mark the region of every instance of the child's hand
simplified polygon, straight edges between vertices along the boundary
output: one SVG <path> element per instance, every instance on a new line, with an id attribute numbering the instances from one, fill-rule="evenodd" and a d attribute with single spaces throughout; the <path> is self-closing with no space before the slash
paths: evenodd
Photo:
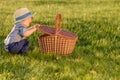
<path id="1" fill-rule="evenodd" d="M 40 24 L 37 24 L 33 26 L 37 29 L 35 30 L 39 30 L 40 26 Z"/>

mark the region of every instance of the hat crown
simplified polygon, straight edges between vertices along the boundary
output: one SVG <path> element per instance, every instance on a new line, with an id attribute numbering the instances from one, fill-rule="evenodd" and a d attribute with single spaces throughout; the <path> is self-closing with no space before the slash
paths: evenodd
<path id="1" fill-rule="evenodd" d="M 26 8 L 21 8 L 14 13 L 14 18 L 16 18 L 25 14 L 31 12 Z"/>
<path id="2" fill-rule="evenodd" d="M 16 11 L 15 12 L 13 16 L 14 18 L 15 23 L 19 22 L 26 19 L 34 16 L 36 14 L 32 14 L 27 8 L 21 8 Z"/>

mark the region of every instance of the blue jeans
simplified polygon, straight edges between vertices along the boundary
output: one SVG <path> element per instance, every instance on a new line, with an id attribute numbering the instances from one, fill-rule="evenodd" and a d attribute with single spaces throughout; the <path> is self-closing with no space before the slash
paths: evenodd
<path id="1" fill-rule="evenodd" d="M 6 45 L 5 46 L 5 50 L 11 53 L 24 54 L 26 53 L 29 47 L 29 43 L 27 39 L 23 39 L 25 40 L 22 40 L 18 42 L 13 43 Z"/>

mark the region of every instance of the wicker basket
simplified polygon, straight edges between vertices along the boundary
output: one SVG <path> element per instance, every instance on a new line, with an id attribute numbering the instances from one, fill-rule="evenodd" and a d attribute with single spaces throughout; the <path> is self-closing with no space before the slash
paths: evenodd
<path id="1" fill-rule="evenodd" d="M 58 14 L 56 17 L 56 23 L 55 28 L 47 26 L 42 26 L 40 27 L 40 31 L 44 32 L 45 34 L 41 36 L 40 35 L 38 39 L 39 41 L 39 45 L 41 49 L 44 53 L 48 53 L 59 54 L 68 54 L 72 53 L 73 50 L 77 39 L 78 37 L 74 34 L 65 30 L 61 30 L 61 23 L 62 21 L 61 14 Z"/>

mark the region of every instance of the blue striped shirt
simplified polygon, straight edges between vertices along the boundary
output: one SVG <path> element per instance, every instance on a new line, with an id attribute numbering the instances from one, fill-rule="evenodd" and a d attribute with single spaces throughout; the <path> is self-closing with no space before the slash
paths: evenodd
<path id="1" fill-rule="evenodd" d="M 4 41 L 5 45 L 12 44 L 10 43 L 18 42 L 26 38 L 23 36 L 23 33 L 27 30 L 25 25 L 21 23 L 16 23 L 18 24 L 15 24 L 11 31 L 8 35 Z"/>

